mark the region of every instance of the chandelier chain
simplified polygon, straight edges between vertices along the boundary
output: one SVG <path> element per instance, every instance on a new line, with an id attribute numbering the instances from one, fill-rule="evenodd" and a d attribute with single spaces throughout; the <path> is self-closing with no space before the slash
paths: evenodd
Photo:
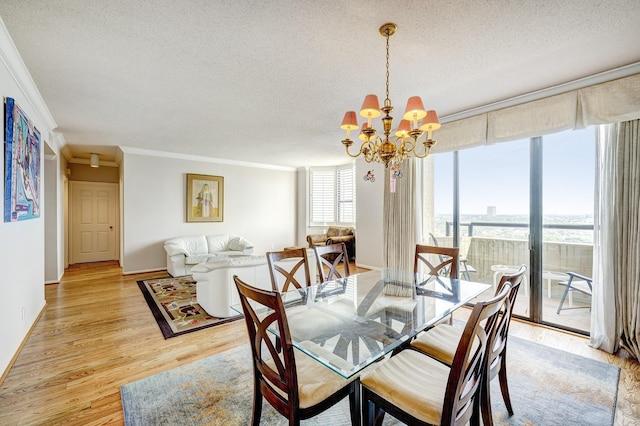
<path id="1" fill-rule="evenodd" d="M 390 36 L 389 31 L 387 31 L 386 36 L 386 94 L 385 105 L 390 105 L 389 92 L 389 56 L 390 58 L 389 51 L 389 40 Z"/>

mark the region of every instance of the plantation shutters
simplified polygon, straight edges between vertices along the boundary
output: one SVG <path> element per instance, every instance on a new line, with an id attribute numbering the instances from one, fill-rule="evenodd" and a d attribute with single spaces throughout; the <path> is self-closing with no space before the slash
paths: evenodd
<path id="1" fill-rule="evenodd" d="M 321 226 L 333 224 L 353 224 L 355 221 L 355 167 L 351 165 L 332 168 L 325 168 L 311 169 L 310 174 L 310 225 Z"/>

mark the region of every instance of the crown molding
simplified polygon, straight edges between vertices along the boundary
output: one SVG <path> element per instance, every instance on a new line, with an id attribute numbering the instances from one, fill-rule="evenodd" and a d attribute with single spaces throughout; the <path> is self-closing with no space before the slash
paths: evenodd
<path id="1" fill-rule="evenodd" d="M 211 163 L 238 166 L 285 171 L 296 171 L 296 167 L 281 166 L 233 160 L 199 156 L 195 155 L 170 152 L 145 149 L 123 146 L 118 146 L 124 154 L 133 154 L 169 158 Z"/>

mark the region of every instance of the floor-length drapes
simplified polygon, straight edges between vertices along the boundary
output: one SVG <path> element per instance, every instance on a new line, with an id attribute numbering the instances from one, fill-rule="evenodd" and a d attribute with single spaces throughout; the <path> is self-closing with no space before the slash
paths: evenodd
<path id="1" fill-rule="evenodd" d="M 616 215 L 618 230 L 618 257 L 616 274 L 618 283 L 617 294 L 619 304 L 617 308 L 620 332 L 620 345 L 636 358 L 640 360 L 640 120 L 634 120 L 620 123 L 617 138 L 618 146 L 616 184 Z"/>
<path id="2" fill-rule="evenodd" d="M 385 169 L 384 177 L 385 181 L 384 206 L 383 218 L 384 222 L 384 251 L 383 258 L 385 267 L 396 270 L 412 271 L 414 259 L 416 241 L 421 240 L 422 221 L 421 217 L 422 183 L 422 160 L 408 159 L 403 162 L 401 167 L 402 177 L 395 179 L 395 192 L 391 192 L 389 169 Z"/>
<path id="3" fill-rule="evenodd" d="M 615 184 L 617 152 L 617 142 L 618 124 L 599 126 L 597 134 L 596 153 L 596 168 L 594 196 L 595 201 L 594 214 L 593 290 L 591 316 L 590 345 L 604 350 L 613 354 L 618 349 L 619 335 L 617 328 L 616 300 L 617 288 L 616 266 L 617 252 L 617 235 L 615 200 Z"/>

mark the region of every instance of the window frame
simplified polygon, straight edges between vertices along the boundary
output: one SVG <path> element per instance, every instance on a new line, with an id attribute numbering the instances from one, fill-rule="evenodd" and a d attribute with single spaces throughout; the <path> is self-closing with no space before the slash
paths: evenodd
<path id="1" fill-rule="evenodd" d="M 308 187 L 309 195 L 309 213 L 308 220 L 309 226 L 327 226 L 331 225 L 342 226 L 354 226 L 356 215 L 356 194 L 355 163 L 350 163 L 345 165 L 325 167 L 311 167 L 309 170 L 309 183 Z M 317 200 L 321 197 L 326 201 L 330 196 L 332 206 L 321 209 L 326 213 L 328 208 L 331 208 L 331 216 L 318 217 L 314 216 L 314 209 L 317 205 Z M 330 185 L 320 189 L 329 192 L 316 198 L 317 187 L 317 183 L 314 177 L 315 173 L 326 176 L 322 179 L 326 179 L 327 174 L 332 175 L 332 181 Z M 344 172 L 351 170 L 350 179 L 344 179 Z M 346 183 L 347 185 L 346 190 L 341 190 L 340 185 Z M 346 212 L 350 208 L 351 221 L 345 220 L 350 218 Z M 315 219 L 327 219 L 325 220 L 313 220 Z"/>

